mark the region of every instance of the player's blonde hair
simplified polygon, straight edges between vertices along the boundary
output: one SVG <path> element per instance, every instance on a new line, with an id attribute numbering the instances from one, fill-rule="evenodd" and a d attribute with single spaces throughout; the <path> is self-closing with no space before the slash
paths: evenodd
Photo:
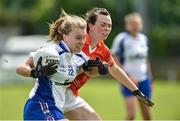
<path id="1" fill-rule="evenodd" d="M 142 17 L 139 13 L 135 12 L 128 14 L 124 17 L 124 20 L 126 24 L 133 19 L 135 18 L 133 17 L 138 17 L 142 22 Z"/>
<path id="2" fill-rule="evenodd" d="M 79 17 L 75 15 L 68 15 L 62 8 L 61 12 L 62 11 L 60 16 L 56 21 L 51 23 L 50 25 L 49 23 L 49 41 L 61 42 L 59 41 L 63 40 L 63 36 L 64 34 L 67 35 L 71 32 L 73 27 L 81 28 L 82 29 L 86 29 L 87 25 L 85 20 L 81 17 Z"/>
<path id="3" fill-rule="evenodd" d="M 124 19 L 125 20 L 125 24 L 126 30 L 132 33 L 133 34 L 137 34 L 137 32 L 141 31 L 143 27 L 143 23 L 142 16 L 138 13 L 134 12 L 134 13 L 127 14 Z M 136 29 L 139 29 L 137 30 L 136 31 L 132 29 L 132 24 L 130 23 L 135 22 L 136 24 Z"/>

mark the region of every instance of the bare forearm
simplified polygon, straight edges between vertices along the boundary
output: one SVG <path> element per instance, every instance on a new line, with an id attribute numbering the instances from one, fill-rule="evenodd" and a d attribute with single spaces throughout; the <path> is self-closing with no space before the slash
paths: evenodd
<path id="1" fill-rule="evenodd" d="M 148 73 L 150 77 L 151 81 L 153 79 L 152 70 L 151 69 L 151 65 L 148 59 L 147 63 L 148 67 Z"/>
<path id="2" fill-rule="evenodd" d="M 114 65 L 110 70 L 110 74 L 117 80 L 122 84 L 132 91 L 134 91 L 138 89 L 136 86 L 125 73 L 123 70 L 116 65 Z"/>
<path id="3" fill-rule="evenodd" d="M 26 65 L 21 65 L 16 68 L 16 73 L 20 74 L 21 75 L 26 77 L 30 77 L 31 73 L 31 67 Z"/>

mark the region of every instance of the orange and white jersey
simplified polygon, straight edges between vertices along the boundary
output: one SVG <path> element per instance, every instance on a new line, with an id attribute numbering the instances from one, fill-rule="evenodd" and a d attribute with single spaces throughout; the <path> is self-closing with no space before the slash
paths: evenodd
<path id="1" fill-rule="evenodd" d="M 87 35 L 85 45 L 83 47 L 82 51 L 88 56 L 92 59 L 96 59 L 96 57 L 99 57 L 101 61 L 105 61 L 111 68 L 114 64 L 114 61 L 112 57 L 111 53 L 109 49 L 105 44 L 103 40 L 98 43 L 97 47 L 92 50 L 91 47 L 90 43 L 91 41 L 90 37 L 91 36 Z"/>
<path id="2" fill-rule="evenodd" d="M 110 66 L 108 67 L 112 67 L 114 65 L 114 61 L 110 51 L 108 47 L 105 44 L 103 40 L 98 43 L 97 47 L 92 50 L 91 47 L 90 43 L 91 41 L 90 37 L 87 33 L 86 40 L 85 45 L 84 45 L 82 50 L 86 55 L 92 59 L 96 59 L 96 57 L 99 57 L 100 60 L 107 63 Z M 91 78 L 84 73 L 81 73 L 81 74 L 77 76 L 75 80 L 73 80 L 70 87 L 75 95 L 78 95 L 78 91 L 87 81 L 88 80 Z"/>

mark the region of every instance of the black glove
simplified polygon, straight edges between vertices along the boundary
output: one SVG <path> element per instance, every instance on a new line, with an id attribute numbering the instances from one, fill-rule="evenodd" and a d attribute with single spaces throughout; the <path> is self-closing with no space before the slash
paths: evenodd
<path id="1" fill-rule="evenodd" d="M 151 107 L 155 104 L 149 100 L 140 90 L 135 90 L 137 91 L 133 91 L 133 94 L 139 98 L 137 99 L 139 99 L 144 102 L 147 106 L 151 106 Z"/>
<path id="2" fill-rule="evenodd" d="M 108 74 L 109 72 L 108 64 L 103 64 L 102 62 L 102 64 L 98 66 L 98 70 L 99 74 L 104 75 Z"/>
<path id="3" fill-rule="evenodd" d="M 57 67 L 56 63 L 48 63 L 48 65 L 44 66 L 42 66 L 42 57 L 40 57 L 37 63 L 36 67 L 31 70 L 31 77 L 32 77 L 36 78 L 45 76 L 50 77 L 55 73 L 58 71 L 56 70 L 58 66 Z"/>
<path id="4" fill-rule="evenodd" d="M 91 67 L 99 67 L 97 66 L 102 65 L 102 62 L 98 59 L 100 58 L 96 58 L 96 60 L 89 59 L 88 61 L 83 64 L 83 68 L 85 71 L 89 71 L 93 68 Z"/>

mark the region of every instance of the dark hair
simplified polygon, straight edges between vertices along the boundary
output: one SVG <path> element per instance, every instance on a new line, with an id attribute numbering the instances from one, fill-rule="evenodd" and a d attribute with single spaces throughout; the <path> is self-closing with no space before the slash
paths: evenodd
<path id="1" fill-rule="evenodd" d="M 88 25 L 90 23 L 94 25 L 97 19 L 97 14 L 103 15 L 110 16 L 109 12 L 104 8 L 95 8 L 97 7 L 93 8 L 87 11 L 85 18 L 86 16 L 86 21 Z M 87 32 L 89 32 L 89 28 L 87 25 Z"/>

